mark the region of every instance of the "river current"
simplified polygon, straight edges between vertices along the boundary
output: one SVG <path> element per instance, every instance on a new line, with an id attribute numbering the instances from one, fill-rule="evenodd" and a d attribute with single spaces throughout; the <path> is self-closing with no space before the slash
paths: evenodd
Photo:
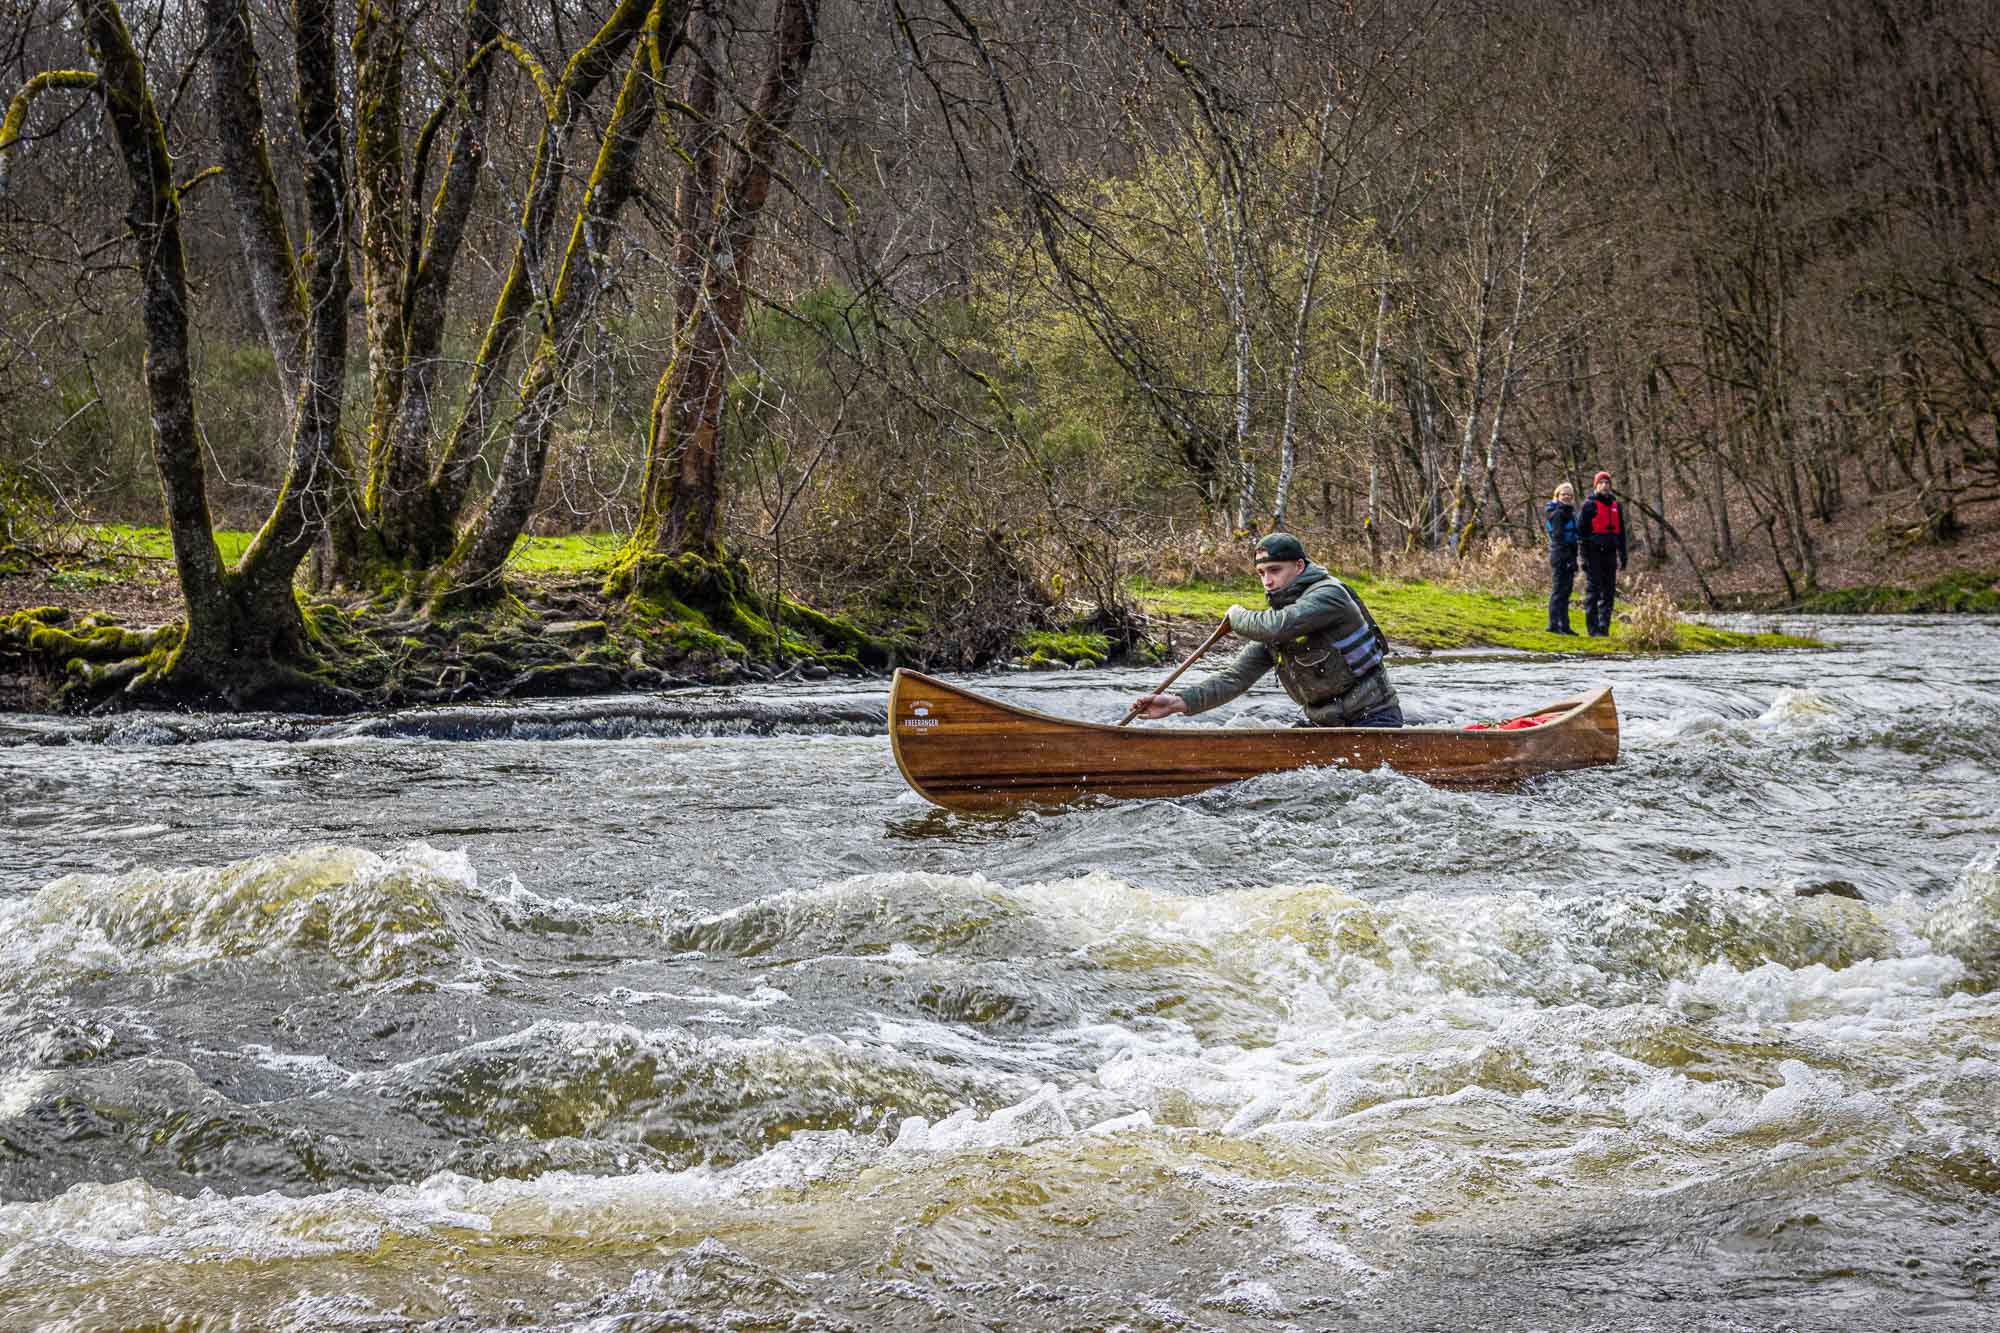
<path id="1" fill-rule="evenodd" d="M 1413 721 L 1491 720 L 1608 681 L 1623 719 L 1621 762 L 1503 792 L 1443 791 L 1386 771 L 1284 773 L 1192 797 L 980 818 L 944 813 L 907 789 L 887 749 L 882 681 L 309 721 L 261 717 L 0 718 L 0 1329 L 591 1330 L 1973 1329 L 2000 1326 L 2000 622 L 1939 619 L 1811 622 L 1830 650 L 1607 661 L 1445 654 L 1393 668 Z M 1061 716 L 1113 721 L 1158 671 L 973 677 L 972 687 Z M 1284 696 L 1264 688 L 1191 726 L 1288 719 Z"/>

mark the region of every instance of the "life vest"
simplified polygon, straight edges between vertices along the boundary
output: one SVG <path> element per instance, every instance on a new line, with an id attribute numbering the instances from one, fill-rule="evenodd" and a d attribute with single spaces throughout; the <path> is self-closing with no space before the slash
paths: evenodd
<path id="1" fill-rule="evenodd" d="M 1621 534 L 1622 524 L 1620 508 L 1614 496 L 1607 495 L 1593 495 L 1589 531 L 1592 536 L 1615 536 Z"/>
<path id="2" fill-rule="evenodd" d="M 1354 603 L 1362 624 L 1340 635 L 1338 626 L 1328 626 L 1292 640 L 1271 645 L 1281 683 L 1297 702 L 1310 708 L 1337 702 L 1381 669 L 1387 650 L 1386 640 L 1356 592 L 1331 577 L 1326 581 Z"/>

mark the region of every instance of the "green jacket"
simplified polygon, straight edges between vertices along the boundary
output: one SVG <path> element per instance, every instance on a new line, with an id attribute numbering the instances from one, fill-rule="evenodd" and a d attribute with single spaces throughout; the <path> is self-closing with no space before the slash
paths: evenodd
<path id="1" fill-rule="evenodd" d="M 1234 609 L 1229 617 L 1232 631 L 1249 642 L 1227 668 L 1179 692 L 1192 715 L 1208 711 L 1243 694 L 1266 673 L 1276 668 L 1282 685 L 1315 726 L 1341 726 L 1398 701 L 1384 662 L 1387 643 L 1357 594 L 1319 565 L 1310 562 L 1293 585 L 1270 597 L 1271 610 Z"/>

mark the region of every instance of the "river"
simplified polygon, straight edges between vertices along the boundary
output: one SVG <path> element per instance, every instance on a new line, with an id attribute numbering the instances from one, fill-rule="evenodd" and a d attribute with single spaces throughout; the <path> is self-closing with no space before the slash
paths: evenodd
<path id="1" fill-rule="evenodd" d="M 1385 771 L 1281 774 L 1193 797 L 984 818 L 934 810 L 904 786 L 884 740 L 882 681 L 350 719 L 0 719 L 0 1327 L 69 1329 L 1042 1330 L 1994 1328 L 2000 1303 L 2000 623 L 1968 619 L 1814 621 L 1831 650 L 1604 661 L 1448 654 L 1394 669 L 1414 721 L 1493 719 L 1606 680 L 1623 717 L 1621 762 L 1502 793 L 1442 791 Z M 1158 671 L 976 677 L 972 686 L 1056 714 L 1112 721 Z M 1289 715 L 1283 696 L 1263 690 L 1200 723 Z"/>

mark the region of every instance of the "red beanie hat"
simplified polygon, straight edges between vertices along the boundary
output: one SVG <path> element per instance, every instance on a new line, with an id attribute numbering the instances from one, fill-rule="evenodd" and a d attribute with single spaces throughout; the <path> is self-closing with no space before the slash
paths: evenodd
<path id="1" fill-rule="evenodd" d="M 1593 478 L 1593 487 L 1599 483 L 1609 482 L 1611 479 L 1611 474 L 1606 471 L 1598 471 Z"/>

